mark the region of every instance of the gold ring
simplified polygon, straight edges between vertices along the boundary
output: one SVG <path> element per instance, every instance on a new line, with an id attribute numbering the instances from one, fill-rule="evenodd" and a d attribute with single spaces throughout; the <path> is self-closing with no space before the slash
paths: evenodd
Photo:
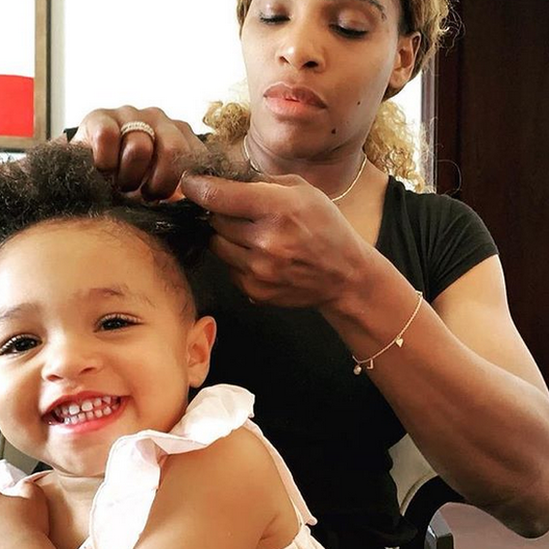
<path id="1" fill-rule="evenodd" d="M 120 129 L 120 134 L 122 138 L 127 134 L 131 132 L 138 131 L 143 132 L 150 136 L 154 144 L 156 138 L 155 133 L 152 127 L 148 124 L 144 122 L 140 121 L 132 121 L 124 124 Z"/>

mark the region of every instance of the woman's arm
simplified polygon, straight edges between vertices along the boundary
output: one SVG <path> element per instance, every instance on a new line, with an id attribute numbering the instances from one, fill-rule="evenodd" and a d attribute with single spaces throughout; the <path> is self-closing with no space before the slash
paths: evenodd
<path id="1" fill-rule="evenodd" d="M 367 373 L 387 399 L 423 453 L 442 477 L 472 503 L 484 509 L 521 534 L 528 536 L 540 535 L 549 529 L 549 401 L 547 389 L 536 365 L 513 324 L 508 309 L 503 275 L 498 258 L 494 256 L 476 266 L 445 290 L 435 301 L 433 309 L 425 303 L 405 334 L 402 349 L 394 345 L 375 361 L 375 368 Z M 373 250 L 365 261 L 365 272 L 370 272 L 369 285 L 362 280 L 348 286 L 348 293 L 323 309 L 324 314 L 358 357 L 369 357 L 394 338 L 414 310 L 417 297 L 410 286 L 385 259 Z"/>
<path id="2" fill-rule="evenodd" d="M 289 545 L 299 530 L 295 511 L 283 485 L 275 465 L 263 444 L 249 431 L 241 429 L 205 449 L 180 455 L 170 456 L 163 466 L 161 484 L 152 508 L 147 525 L 135 549 L 220 549 L 276 549 Z"/>
<path id="3" fill-rule="evenodd" d="M 384 395 L 429 461 L 443 478 L 472 503 L 481 506 L 522 535 L 534 536 L 549 530 L 549 397 L 540 374 L 510 319 L 501 268 L 495 256 L 474 267 L 440 295 L 435 304 L 437 311 L 424 302 L 405 334 L 402 348 L 394 345 L 375 360 L 375 369 L 367 372 Z M 238 183 L 204 177 L 186 177 L 182 182 L 183 193 L 213 213 L 212 224 L 218 233 L 212 240 L 212 250 L 232 267 L 233 280 L 255 301 L 284 306 L 317 306 L 357 358 L 369 358 L 395 338 L 410 318 L 418 303 L 417 293 L 391 263 L 357 234 L 335 206 L 320 192 L 294 176 L 274 178 L 275 183 Z"/>

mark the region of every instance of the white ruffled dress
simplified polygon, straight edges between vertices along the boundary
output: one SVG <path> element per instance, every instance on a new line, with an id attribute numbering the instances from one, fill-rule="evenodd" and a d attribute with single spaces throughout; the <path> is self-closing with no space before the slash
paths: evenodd
<path id="1" fill-rule="evenodd" d="M 254 396 L 245 389 L 230 385 L 217 385 L 200 391 L 190 404 L 185 414 L 170 433 L 147 430 L 118 439 L 111 449 L 106 468 L 105 479 L 94 499 L 90 516 L 90 536 L 79 549 L 133 549 L 145 527 L 159 484 L 162 458 L 167 455 L 184 453 L 204 448 L 241 427 L 248 429 L 262 442 L 272 457 L 296 511 L 300 526 L 297 535 L 291 544 L 284 549 L 322 549 L 321 545 L 313 538 L 307 525 L 316 525 L 316 520 L 311 514 L 281 456 L 252 421 Z M 2 460 L 0 464 L 0 492 L 11 495 L 17 495 L 18 483 L 25 475 Z M 37 473 L 28 478 L 35 480 L 48 473 Z"/>

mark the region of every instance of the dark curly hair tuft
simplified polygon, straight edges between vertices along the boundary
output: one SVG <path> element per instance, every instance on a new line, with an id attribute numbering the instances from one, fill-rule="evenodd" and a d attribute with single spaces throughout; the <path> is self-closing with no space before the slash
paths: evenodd
<path id="1" fill-rule="evenodd" d="M 174 257 L 182 273 L 190 285 L 199 311 L 207 300 L 203 282 L 197 279 L 197 272 L 213 231 L 208 221 L 207 213 L 200 207 L 185 199 L 172 203 L 144 203 L 131 199 L 116 189 L 111 178 L 105 176 L 95 168 L 90 150 L 81 146 L 50 143 L 32 148 L 22 160 L 6 162 L 0 165 L 0 249 L 11 238 L 28 228 L 41 223 L 59 220 L 105 219 L 117 223 L 126 224 L 144 233 L 163 251 Z M 235 166 L 218 153 L 207 153 L 193 158 L 180 161 L 181 172 L 185 169 L 194 173 L 227 176 L 245 181 L 253 179 L 254 175 L 243 167 Z"/>

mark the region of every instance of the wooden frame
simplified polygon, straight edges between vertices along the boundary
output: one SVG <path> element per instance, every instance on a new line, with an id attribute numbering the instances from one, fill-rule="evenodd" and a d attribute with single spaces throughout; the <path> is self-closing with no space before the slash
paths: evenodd
<path id="1" fill-rule="evenodd" d="M 34 4 L 35 21 L 34 32 L 34 73 L 33 78 L 22 77 L 21 80 L 26 79 L 31 87 L 32 98 L 28 102 L 32 111 L 28 113 L 31 120 L 27 123 L 26 130 L 18 133 L 17 129 L 2 132 L 0 127 L 0 151 L 11 151 L 24 150 L 48 138 L 49 128 L 49 22 L 50 0 L 33 0 Z M 12 2 L 16 5 L 23 0 L 0 0 L 0 4 Z M 1 11 L 4 18 L 9 17 L 9 7 Z M 15 78 L 11 75 L 5 75 L 4 78 Z M 12 50 L 17 51 L 15 43 Z M 10 111 L 5 111 L 3 115 L 7 115 Z M 20 39 L 25 40 L 24 35 Z M 15 124 L 13 128 L 19 128 Z"/>

